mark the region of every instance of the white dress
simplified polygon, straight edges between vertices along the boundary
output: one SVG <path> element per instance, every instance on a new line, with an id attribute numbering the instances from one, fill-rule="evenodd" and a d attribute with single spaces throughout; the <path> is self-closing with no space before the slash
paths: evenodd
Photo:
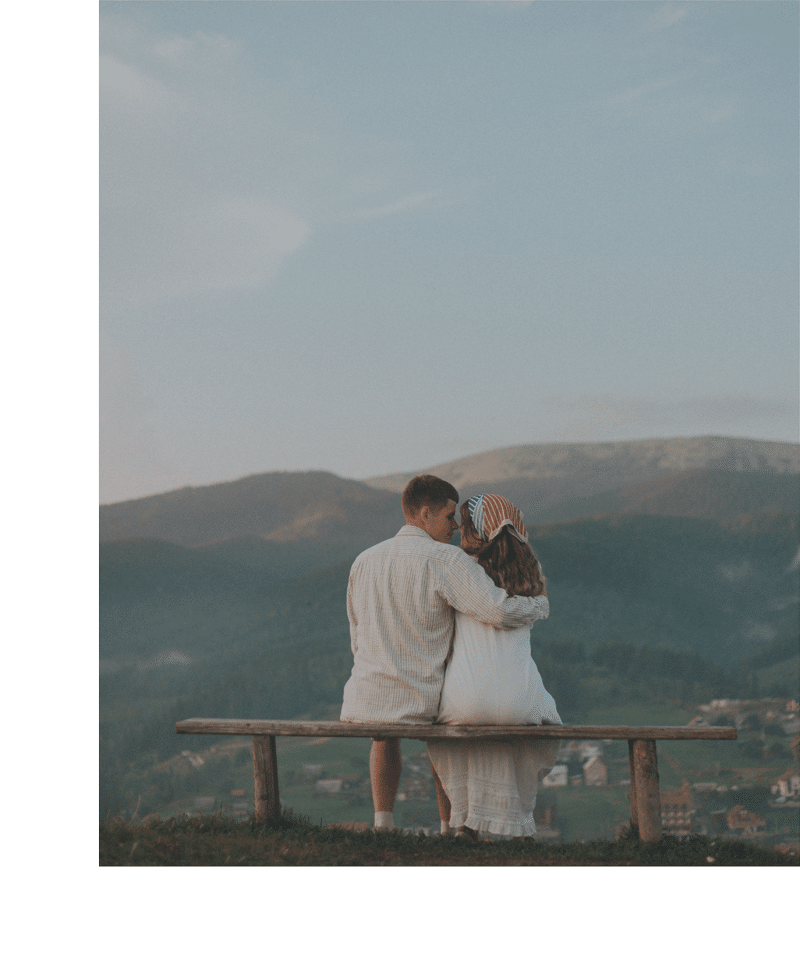
<path id="1" fill-rule="evenodd" d="M 530 651 L 530 628 L 503 630 L 485 625 L 457 612 L 452 655 L 446 670 L 437 721 L 447 723 L 562 724 L 553 698 L 546 690 Z M 537 833 L 533 816 L 539 776 L 551 770 L 561 741 L 553 740 L 521 742 L 440 740 L 428 740 L 428 752 L 451 804 L 451 827 L 466 826 L 476 831 L 511 836 L 530 836 Z M 547 616 L 547 600 L 542 596 L 543 616 Z"/>

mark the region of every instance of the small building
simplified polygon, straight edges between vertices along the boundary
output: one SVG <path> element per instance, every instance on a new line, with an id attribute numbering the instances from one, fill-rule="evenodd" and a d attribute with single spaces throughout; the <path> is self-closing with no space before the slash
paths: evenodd
<path id="1" fill-rule="evenodd" d="M 204 760 L 199 754 L 195 754 L 188 750 L 181 751 L 181 756 L 186 758 L 193 768 L 198 768 L 204 765 Z"/>
<path id="2" fill-rule="evenodd" d="M 569 741 L 562 741 L 555 760 L 559 763 L 564 763 L 573 756 L 580 756 L 581 744 L 575 740 Z"/>
<path id="3" fill-rule="evenodd" d="M 776 795 L 789 799 L 800 799 L 800 771 L 791 768 L 777 778 L 770 788 L 771 792 Z"/>
<path id="4" fill-rule="evenodd" d="M 557 764 L 552 769 L 542 780 L 542 786 L 547 787 L 566 787 L 568 784 L 568 768 L 566 764 Z"/>
<path id="5" fill-rule="evenodd" d="M 702 794 L 710 794 L 716 792 L 718 789 L 718 784 L 715 782 L 697 782 L 692 785 L 692 788 L 695 793 Z"/>
<path id="6" fill-rule="evenodd" d="M 664 833 L 676 836 L 686 836 L 693 832 L 693 817 L 696 811 L 694 806 L 692 789 L 685 780 L 680 789 L 660 792 L 662 828 Z"/>
<path id="7" fill-rule="evenodd" d="M 763 833 L 766 826 L 766 819 L 748 810 L 741 805 L 737 805 L 725 813 L 725 819 L 728 829 L 733 832 L 737 832 L 743 836 L 753 836 L 759 833 Z"/>
<path id="8" fill-rule="evenodd" d="M 579 755 L 582 760 L 587 760 L 593 757 L 599 757 L 603 755 L 603 749 L 601 743 L 590 741 L 584 741 L 580 743 L 579 750 Z"/>
<path id="9" fill-rule="evenodd" d="M 585 785 L 592 787 L 604 787 L 608 785 L 607 769 L 602 760 L 597 756 L 591 756 L 586 762 L 583 767 L 583 774 Z"/>
<path id="10" fill-rule="evenodd" d="M 783 843 L 776 844 L 774 848 L 776 852 L 795 857 L 800 856 L 800 843 L 795 842 L 793 843 L 785 842 Z"/>
<path id="11" fill-rule="evenodd" d="M 341 792 L 343 783 L 342 778 L 332 778 L 328 779 L 321 779 L 316 781 L 314 787 L 314 791 L 319 794 L 337 794 Z"/>

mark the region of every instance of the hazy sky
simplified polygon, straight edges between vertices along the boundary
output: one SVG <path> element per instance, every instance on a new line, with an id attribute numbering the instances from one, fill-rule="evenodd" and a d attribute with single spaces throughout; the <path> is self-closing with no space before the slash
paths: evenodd
<path id="1" fill-rule="evenodd" d="M 715 434 L 798 441 L 798 5 L 782 2 L 332 2 L 133 2 L 100 4 L 101 502 L 111 502 L 268 471 L 322 469 L 355 478 L 406 470 L 513 444 Z"/>

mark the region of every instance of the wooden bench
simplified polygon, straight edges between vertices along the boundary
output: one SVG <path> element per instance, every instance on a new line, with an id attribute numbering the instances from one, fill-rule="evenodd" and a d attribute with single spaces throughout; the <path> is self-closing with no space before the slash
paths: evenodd
<path id="1" fill-rule="evenodd" d="M 278 816 L 280 812 L 276 743 L 276 736 L 313 737 L 440 739 L 480 739 L 508 741 L 512 739 L 605 740 L 627 740 L 629 751 L 631 824 L 636 827 L 642 840 L 649 841 L 660 838 L 662 831 L 656 740 L 737 740 L 735 727 L 700 727 L 550 726 L 366 724 L 335 721 L 284 721 L 199 718 L 180 721 L 175 724 L 176 733 L 252 736 L 255 789 L 255 816 L 258 821 Z"/>

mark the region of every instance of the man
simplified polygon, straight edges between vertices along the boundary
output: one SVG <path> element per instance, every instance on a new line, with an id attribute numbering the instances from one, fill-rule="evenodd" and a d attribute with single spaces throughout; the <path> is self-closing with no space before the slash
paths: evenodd
<path id="1" fill-rule="evenodd" d="M 366 550 L 353 563 L 348 584 L 347 603 L 354 667 L 345 687 L 341 717 L 342 721 L 428 724 L 436 719 L 447 660 L 454 633 L 456 609 L 479 621 L 505 630 L 529 625 L 542 614 L 532 597 L 509 597 L 505 590 L 497 587 L 477 563 L 449 541 L 459 526 L 455 518 L 459 494 L 451 484 L 429 474 L 412 478 L 401 495 L 405 524 L 395 537 Z M 393 829 L 393 808 L 401 772 L 399 738 L 373 739 L 370 755 L 370 774 L 376 829 Z"/>

